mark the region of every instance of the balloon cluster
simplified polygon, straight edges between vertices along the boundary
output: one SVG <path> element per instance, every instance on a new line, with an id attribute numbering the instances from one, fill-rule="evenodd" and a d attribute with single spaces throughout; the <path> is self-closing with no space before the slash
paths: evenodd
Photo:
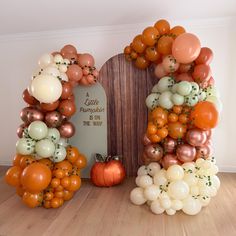
<path id="1" fill-rule="evenodd" d="M 145 69 L 151 65 L 155 67 L 154 72 L 158 80 L 152 89 L 146 100 L 146 105 L 149 109 L 148 118 L 148 126 L 145 134 L 143 138 L 144 150 L 142 158 L 145 165 L 159 165 L 163 168 L 160 173 L 165 173 L 173 168 L 180 169 L 185 165 L 191 164 L 198 168 L 197 162 L 203 159 L 206 160 L 212 157 L 212 151 L 211 130 L 217 126 L 219 117 L 222 107 L 218 91 L 209 65 L 213 58 L 213 53 L 211 49 L 206 47 L 201 47 L 200 40 L 194 35 L 190 33 L 186 33 L 184 28 L 180 26 L 176 26 L 171 29 L 169 23 L 165 20 L 158 20 L 153 27 L 146 28 L 141 35 L 136 36 L 130 45 L 125 48 L 124 52 L 127 60 L 133 60 L 136 67 L 140 69 Z M 212 177 L 208 173 L 207 168 L 202 168 L 200 177 L 196 181 L 196 184 L 202 176 Z M 184 191 L 176 185 L 175 187 L 176 193 L 169 196 L 171 200 L 176 200 L 173 196 Z M 187 200 L 189 205 L 194 204 L 193 200 Z M 172 179 L 168 179 L 170 180 L 168 185 L 172 186 Z M 168 214 L 174 214 L 174 209 L 171 210 Z M 184 198 L 189 199 L 187 194 Z M 184 174 L 180 179 L 184 179 Z M 188 211 L 182 210 L 188 214 Z M 156 207 L 160 203 L 156 203 Z"/>
<path id="2" fill-rule="evenodd" d="M 24 203 L 30 207 L 44 206 L 46 208 L 56 208 L 61 206 L 63 202 L 72 198 L 75 191 L 81 187 L 80 170 L 86 166 L 86 157 L 82 154 L 80 154 L 78 149 L 69 145 L 68 140 L 75 134 L 75 126 L 69 120 L 72 115 L 76 112 L 75 100 L 73 92 L 73 88 L 78 85 L 91 85 L 97 82 L 98 72 L 94 66 L 94 58 L 89 54 L 78 54 L 76 48 L 71 45 L 66 45 L 58 52 L 41 56 L 38 62 L 39 67 L 33 75 L 30 86 L 23 93 L 23 98 L 28 106 L 22 109 L 20 116 L 23 122 L 16 131 L 19 138 L 16 144 L 16 154 L 13 161 L 13 166 L 6 172 L 5 179 L 8 184 L 16 187 L 17 193 L 22 198 Z"/>
<path id="3" fill-rule="evenodd" d="M 161 168 L 160 164 L 153 162 L 146 166 L 141 166 L 138 171 L 138 175 L 136 178 L 136 183 L 138 187 L 135 188 L 131 191 L 130 196 L 132 203 L 139 205 L 146 203 L 150 206 L 151 211 L 155 214 L 161 214 L 165 212 L 169 215 L 173 215 L 180 210 L 189 215 L 195 215 L 199 213 L 203 207 L 207 206 L 210 202 L 211 198 L 215 196 L 220 186 L 220 179 L 216 176 L 218 169 L 213 158 L 205 160 L 200 158 L 195 162 L 188 162 L 181 165 L 174 164 L 166 170 Z"/>

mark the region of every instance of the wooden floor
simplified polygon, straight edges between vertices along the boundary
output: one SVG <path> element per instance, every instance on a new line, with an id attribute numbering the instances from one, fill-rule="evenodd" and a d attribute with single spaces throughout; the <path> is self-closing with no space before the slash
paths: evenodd
<path id="1" fill-rule="evenodd" d="M 88 181 L 83 183 L 82 187 L 77 193 L 73 199 L 65 204 L 60 208 L 55 210 L 51 209 L 49 210 L 42 208 L 30 209 L 23 205 L 20 198 L 15 194 L 14 189 L 5 184 L 3 178 L 6 168 L 0 166 L 0 236 L 11 235 L 23 236 L 31 235 L 35 236 L 42 235 L 67 235 L 88 236 L 93 235 L 105 236 L 109 235 L 132 236 L 147 236 L 151 235 L 180 236 L 193 236 L 197 235 L 206 236 L 236 236 L 236 174 L 229 174 L 223 173 L 219 175 L 222 183 L 220 190 L 207 208 L 204 208 L 200 214 L 196 216 L 188 216 L 182 213 L 178 213 L 174 216 L 160 215 L 153 215 L 146 206 L 135 206 L 130 203 L 129 198 L 130 191 L 134 186 L 134 178 L 127 179 L 124 184 L 116 187 L 108 188 L 98 188 L 91 185 Z"/>

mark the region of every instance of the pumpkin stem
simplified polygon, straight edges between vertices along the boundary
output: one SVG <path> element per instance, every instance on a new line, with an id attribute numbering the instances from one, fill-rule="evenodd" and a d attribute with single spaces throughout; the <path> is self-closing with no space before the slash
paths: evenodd
<path id="1" fill-rule="evenodd" d="M 94 157 L 95 158 L 95 162 L 105 162 L 106 161 L 106 157 L 103 157 L 101 154 L 97 153 L 96 153 Z"/>

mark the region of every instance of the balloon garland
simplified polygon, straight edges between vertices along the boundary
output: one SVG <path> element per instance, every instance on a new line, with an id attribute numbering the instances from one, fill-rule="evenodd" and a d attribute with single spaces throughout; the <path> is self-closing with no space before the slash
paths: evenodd
<path id="1" fill-rule="evenodd" d="M 75 134 L 75 127 L 69 120 L 72 115 L 76 112 L 75 100 L 73 92 L 73 87 L 80 85 L 87 86 L 95 84 L 98 76 L 98 72 L 94 66 L 94 58 L 89 54 L 78 54 L 76 48 L 71 45 L 67 45 L 62 48 L 60 52 L 55 52 L 51 54 L 45 54 L 39 59 L 38 63 L 39 67 L 33 75 L 30 85 L 23 93 L 23 99 L 27 103 L 27 107 L 23 108 L 20 114 L 21 119 L 24 123 L 17 128 L 17 134 L 19 138 L 16 144 L 16 154 L 13 161 L 13 166 L 7 172 L 5 176 L 6 182 L 16 188 L 16 192 L 27 206 L 33 208 L 38 206 L 42 206 L 46 208 L 57 208 L 63 205 L 64 201 L 70 200 L 81 185 L 80 170 L 86 166 L 87 161 L 85 156 L 79 152 L 77 148 L 69 145 L 68 140 Z"/>
<path id="2" fill-rule="evenodd" d="M 139 168 L 136 180 L 137 187 L 130 192 L 130 200 L 137 205 L 148 204 L 153 213 L 158 214 L 165 212 L 169 215 L 174 215 L 178 209 L 189 215 L 195 215 L 205 206 L 209 204 L 211 197 L 215 196 L 220 185 L 217 175 L 218 169 L 212 156 L 211 130 L 217 126 L 219 116 L 222 106 L 209 65 L 214 57 L 211 49 L 207 47 L 201 47 L 200 40 L 193 34 L 187 33 L 181 25 L 170 28 L 170 24 L 165 20 L 158 20 L 154 26 L 148 27 L 141 34 L 136 36 L 130 45 L 125 47 L 124 52 L 127 61 L 133 61 L 135 66 L 140 69 L 145 69 L 151 65 L 155 67 L 154 73 L 158 81 L 146 99 L 146 104 L 149 110 L 147 131 L 143 138 L 144 150 L 142 158 L 145 165 Z"/>

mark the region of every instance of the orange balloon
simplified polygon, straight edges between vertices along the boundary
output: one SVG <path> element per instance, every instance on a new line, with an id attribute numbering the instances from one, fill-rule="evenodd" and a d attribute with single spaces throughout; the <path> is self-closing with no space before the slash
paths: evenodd
<path id="1" fill-rule="evenodd" d="M 202 101 L 204 102 L 199 102 L 193 109 L 191 112 L 190 116 L 190 120 L 192 120 L 193 124 L 197 127 L 201 129 L 206 130 L 210 129 L 215 128 L 218 123 L 219 115 L 217 110 L 213 103 L 206 101 Z"/>
<path id="2" fill-rule="evenodd" d="M 156 43 L 160 35 L 158 31 L 155 27 L 147 27 L 142 33 L 142 38 L 141 38 L 143 43 L 148 46 L 154 46 Z"/>
<path id="3" fill-rule="evenodd" d="M 50 206 L 53 208 L 57 208 L 61 206 L 61 202 L 59 198 L 53 198 L 50 202 Z"/>
<path id="4" fill-rule="evenodd" d="M 67 155 L 66 157 L 69 162 L 72 163 L 72 164 L 76 162 L 79 156 L 79 151 L 76 147 L 70 146 L 68 146 L 66 150 L 67 150 Z"/>
<path id="5" fill-rule="evenodd" d="M 131 52 L 131 47 L 130 46 L 126 46 L 124 49 L 124 53 L 125 55 L 129 55 Z"/>
<path id="6" fill-rule="evenodd" d="M 38 206 L 42 203 L 43 199 L 42 193 L 35 193 L 25 192 L 23 195 L 22 199 L 23 201 L 28 207 L 33 208 L 37 207 Z"/>
<path id="7" fill-rule="evenodd" d="M 158 31 L 160 34 L 161 35 L 169 33 L 170 29 L 170 25 L 169 22 L 163 19 L 160 19 L 162 20 L 157 21 L 154 26 Z"/>
<path id="8" fill-rule="evenodd" d="M 87 160 L 85 156 L 81 154 L 78 156 L 78 158 L 74 164 L 78 169 L 82 169 L 86 167 L 87 165 Z"/>
<path id="9" fill-rule="evenodd" d="M 6 183 L 15 187 L 21 186 L 20 185 L 20 178 L 22 173 L 22 169 L 18 166 L 14 166 L 10 168 L 9 168 L 6 173 L 5 175 L 5 179 Z"/>
<path id="10" fill-rule="evenodd" d="M 24 169 L 21 176 L 21 182 L 24 189 L 26 189 L 26 191 L 33 193 L 37 193 L 45 189 L 49 184 L 52 176 L 51 171 L 47 166 L 43 164 L 38 162 L 39 163 L 35 163 L 31 164 Z"/>
<path id="11" fill-rule="evenodd" d="M 142 35 L 137 35 L 133 40 L 132 44 L 131 45 L 132 49 L 136 52 L 139 53 L 143 53 L 146 48 L 146 46 L 143 42 L 142 39 Z"/>
<path id="12" fill-rule="evenodd" d="M 71 199 L 72 199 L 72 198 L 74 194 L 72 191 L 64 190 L 64 194 L 63 198 L 66 202 L 67 201 Z"/>
<path id="13" fill-rule="evenodd" d="M 54 165 L 52 161 L 51 160 L 47 158 L 42 158 L 44 159 L 40 159 L 39 162 L 45 165 L 50 169 L 52 170 Z"/>
<path id="14" fill-rule="evenodd" d="M 25 190 L 21 187 L 23 186 L 19 186 L 16 188 L 16 192 L 18 196 L 22 197 L 25 192 Z"/>
<path id="15" fill-rule="evenodd" d="M 72 166 L 70 162 L 66 160 L 59 162 L 55 165 L 55 169 L 56 169 L 59 168 L 57 169 L 68 170 L 70 173 L 72 170 Z"/>
<path id="16" fill-rule="evenodd" d="M 72 192 L 76 191 L 80 188 L 81 184 L 81 178 L 79 176 L 75 175 L 71 175 L 70 178 L 71 182 L 69 187 L 67 189 L 68 191 L 72 191 Z"/>
<path id="17" fill-rule="evenodd" d="M 70 177 L 66 176 L 63 178 L 62 178 L 60 182 L 63 187 L 64 188 L 68 188 L 70 186 L 71 182 L 71 181 Z"/>
<path id="18" fill-rule="evenodd" d="M 172 122 L 168 124 L 168 132 L 169 136 L 175 139 L 179 139 L 183 137 L 186 132 L 186 126 L 179 122 L 173 122 L 172 124 Z"/>
<path id="19" fill-rule="evenodd" d="M 29 155 L 25 155 L 24 157 L 23 155 L 20 161 L 20 167 L 23 169 L 29 165 L 35 162 L 36 162 L 35 158 Z"/>
<path id="20" fill-rule="evenodd" d="M 145 54 L 146 59 L 153 62 L 159 60 L 161 56 L 159 52 L 157 51 L 155 47 L 148 47 L 147 49 L 146 47 Z"/>
<path id="21" fill-rule="evenodd" d="M 14 157 L 13 161 L 13 165 L 16 166 L 20 166 L 20 162 L 22 157 L 24 156 L 20 154 L 16 154 Z"/>
<path id="22" fill-rule="evenodd" d="M 174 40 L 171 36 L 165 35 L 164 35 L 158 40 L 157 47 L 157 51 L 162 54 L 165 55 L 173 54 L 171 53 L 172 51 L 172 45 L 174 41 Z"/>
<path id="23" fill-rule="evenodd" d="M 135 66 L 140 69 L 146 69 L 149 65 L 149 61 L 143 56 L 138 56 L 135 62 Z"/>
<path id="24" fill-rule="evenodd" d="M 186 32 L 184 28 L 181 26 L 176 26 L 172 28 L 169 33 L 175 38 L 182 34 Z"/>

